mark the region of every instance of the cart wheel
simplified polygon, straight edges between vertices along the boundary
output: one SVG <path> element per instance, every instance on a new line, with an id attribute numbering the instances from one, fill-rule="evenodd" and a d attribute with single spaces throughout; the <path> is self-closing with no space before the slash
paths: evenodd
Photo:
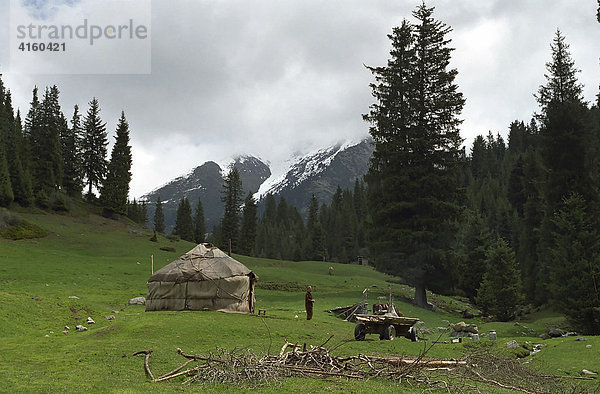
<path id="1" fill-rule="evenodd" d="M 355 340 L 359 341 L 363 341 L 365 338 L 365 324 L 363 323 L 359 323 L 357 324 L 356 324 L 354 332 Z"/>
<path id="2" fill-rule="evenodd" d="M 392 324 L 384 329 L 384 332 L 380 335 L 380 339 L 385 340 L 392 340 L 395 338 L 396 334 L 396 330 L 394 326 Z"/>
<path id="3" fill-rule="evenodd" d="M 409 338 L 412 342 L 416 342 L 417 340 L 417 332 L 415 327 L 414 326 L 409 329 L 408 339 Z"/>

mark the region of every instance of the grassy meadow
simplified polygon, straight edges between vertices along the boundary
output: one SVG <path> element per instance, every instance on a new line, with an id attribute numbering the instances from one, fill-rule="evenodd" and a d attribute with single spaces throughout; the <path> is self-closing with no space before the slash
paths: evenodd
<path id="1" fill-rule="evenodd" d="M 411 295 L 411 289 L 399 284 L 400 280 L 366 267 L 318 262 L 292 262 L 235 256 L 259 276 L 256 293 L 257 308 L 266 309 L 266 317 L 208 311 L 144 312 L 144 306 L 127 306 L 128 299 L 146 295 L 146 281 L 151 273 L 151 254 L 155 271 L 195 246 L 185 241 L 172 242 L 161 236 L 158 243 L 150 242 L 151 232 L 129 222 L 112 220 L 81 212 L 79 216 L 53 215 L 38 211 L 20 213 L 23 218 L 46 229 L 50 235 L 40 239 L 11 241 L 0 238 L 0 392 L 163 392 L 186 391 L 212 392 L 235 391 L 379 392 L 420 391 L 423 387 L 403 386 L 383 380 L 361 382 L 335 378 L 320 380 L 316 379 L 292 378 L 256 389 L 197 383 L 182 387 L 181 380 L 153 383 L 144 375 L 143 356 L 131 356 L 136 351 L 153 348 L 150 366 L 156 376 L 170 371 L 183 361 L 176 348 L 192 354 L 207 354 L 219 347 L 227 349 L 248 348 L 256 354 L 277 353 L 285 341 L 317 346 L 333 335 L 327 346 L 336 346 L 335 355 L 378 354 L 419 355 L 426 342 L 412 342 L 403 338 L 383 342 L 374 334 L 361 343 L 353 340 L 354 324 L 339 319 L 324 311 L 337 306 L 350 305 L 360 301 L 363 289 L 369 287 L 369 303 L 388 296 L 389 286 L 397 298 Z M 485 337 L 476 345 L 468 339 L 458 344 L 438 343 L 429 350 L 428 357 L 460 357 L 475 346 L 490 346 L 497 352 L 512 355 L 504 346 L 510 340 L 547 344 L 540 353 L 522 359 L 533 368 L 546 374 L 578 376 L 582 369 L 600 370 L 600 337 L 588 337 L 586 341 L 575 341 L 574 336 L 543 341 L 536 336 L 552 325 L 564 325 L 564 318 L 550 311 L 540 311 L 516 322 L 500 323 L 472 319 L 483 333 L 495 329 L 499 339 L 492 343 Z M 447 324 L 463 320 L 458 312 L 466 307 L 463 301 L 431 294 L 430 300 L 439 307 L 432 313 L 398 300 L 396 304 L 404 315 L 419 318 L 425 323 L 418 326 L 429 343 L 441 336 L 439 341 L 449 341 Z M 306 322 L 304 311 L 304 287 L 309 284 L 313 286 L 315 312 L 313 320 Z M 583 387 L 592 390 L 599 388 L 597 381 L 582 381 Z M 88 325 L 88 331 L 78 333 L 74 327 L 79 324 Z M 160 246 L 172 246 L 177 252 L 161 251 Z M 89 315 L 97 324 L 84 324 Z M 334 276 L 328 275 L 328 266 L 334 266 Z M 70 327 L 68 335 L 61 333 L 66 325 Z M 114 314 L 114 321 L 104 318 Z"/>

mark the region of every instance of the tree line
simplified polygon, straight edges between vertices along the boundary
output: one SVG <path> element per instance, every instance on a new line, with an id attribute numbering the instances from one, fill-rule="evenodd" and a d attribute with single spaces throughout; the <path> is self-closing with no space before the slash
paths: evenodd
<path id="1" fill-rule="evenodd" d="M 128 199 L 132 160 L 131 147 L 129 141 L 129 126 L 123 111 L 116 128 L 115 142 L 108 160 L 107 155 L 108 139 L 105 122 L 101 120 L 98 99 L 92 98 L 85 116 L 81 114 L 78 105 L 74 106 L 71 120 L 66 119 L 59 102 L 59 90 L 57 86 L 46 87 L 40 100 L 37 86 L 33 90 L 29 111 L 23 121 L 19 110 L 13 110 L 11 93 L 0 80 L 0 206 L 7 207 L 15 203 L 24 207 L 32 206 L 59 211 L 69 211 L 73 201 L 81 200 L 86 188 L 85 199 L 103 207 L 105 212 L 126 215 L 130 204 Z M 99 192 L 99 198 L 94 195 L 95 190 Z"/>
<path id="2" fill-rule="evenodd" d="M 331 261 L 345 263 L 354 262 L 360 254 L 366 253 L 365 221 L 367 214 L 366 190 L 363 183 L 357 179 L 353 190 L 343 190 L 338 187 L 330 204 L 320 203 L 312 196 L 306 221 L 302 217 L 296 207 L 288 204 L 284 196 L 277 199 L 271 194 L 267 194 L 264 199 L 264 212 L 259 216 L 256 200 L 251 192 L 242 200 L 242 186 L 237 169 L 232 168 L 226 176 L 222 192 L 224 207 L 223 218 L 207 237 L 202 202 L 199 198 L 193 213 L 190 201 L 184 197 L 179 202 L 173 234 L 178 236 L 182 239 L 198 243 L 208 241 L 217 245 L 224 250 L 251 256 L 298 261 L 303 260 Z M 156 209 L 153 221 L 155 231 L 164 233 L 165 225 L 160 197 L 156 202 Z"/>
<path id="3" fill-rule="evenodd" d="M 370 255 L 379 269 L 402 277 L 415 288 L 415 303 L 427 308 L 426 289 L 467 296 L 483 310 L 501 320 L 512 319 L 520 305 L 549 305 L 564 313 L 578 330 L 587 333 L 600 333 L 600 212 L 599 208 L 600 172 L 600 94 L 593 104 L 583 99 L 583 87 L 577 78 L 577 69 L 564 36 L 558 29 L 551 45 L 551 59 L 546 65 L 545 81 L 534 94 L 540 109 L 529 122 L 515 121 L 509 126 L 508 143 L 499 135 L 477 136 L 468 155 L 460 149 L 461 139 L 458 130 L 464 100 L 455 81 L 457 70 L 450 67 L 449 27 L 432 17 L 434 9 L 422 4 L 413 13 L 416 24 L 406 20 L 389 35 L 392 46 L 387 66 L 368 68 L 376 78 L 371 87 L 375 102 L 364 117 L 369 122 L 375 148 L 366 179 L 368 190 L 367 237 Z"/>

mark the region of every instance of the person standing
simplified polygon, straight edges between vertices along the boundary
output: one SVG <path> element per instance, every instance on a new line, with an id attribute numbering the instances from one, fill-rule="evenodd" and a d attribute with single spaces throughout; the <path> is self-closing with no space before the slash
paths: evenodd
<path id="1" fill-rule="evenodd" d="M 312 286 L 308 285 L 305 297 L 305 307 L 307 315 L 307 320 L 311 320 L 313 315 L 313 305 L 315 300 L 312 297 L 312 293 L 311 295 L 312 290 Z"/>

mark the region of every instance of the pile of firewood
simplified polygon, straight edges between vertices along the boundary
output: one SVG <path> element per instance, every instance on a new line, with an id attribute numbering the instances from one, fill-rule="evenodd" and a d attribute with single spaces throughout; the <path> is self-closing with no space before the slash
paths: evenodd
<path id="1" fill-rule="evenodd" d="M 293 344 L 286 341 L 278 354 L 259 357 L 247 350 L 238 350 L 228 351 L 221 349 L 207 355 L 189 355 L 178 348 L 177 353 L 187 359 L 182 365 L 165 374 L 155 378 L 148 363 L 153 350 L 145 350 L 134 353 L 134 355 L 145 354 L 145 371 L 152 381 L 158 382 L 182 377 L 184 385 L 196 381 L 242 385 L 247 384 L 253 385 L 264 384 L 286 377 L 341 377 L 351 379 L 383 378 L 396 381 L 407 379 L 425 382 L 427 378 L 420 372 L 466 365 L 464 361 L 456 360 L 436 360 L 419 357 L 377 357 L 360 354 L 355 356 L 340 357 L 331 355 L 329 350 L 322 345 L 308 348 L 304 345 Z"/>

